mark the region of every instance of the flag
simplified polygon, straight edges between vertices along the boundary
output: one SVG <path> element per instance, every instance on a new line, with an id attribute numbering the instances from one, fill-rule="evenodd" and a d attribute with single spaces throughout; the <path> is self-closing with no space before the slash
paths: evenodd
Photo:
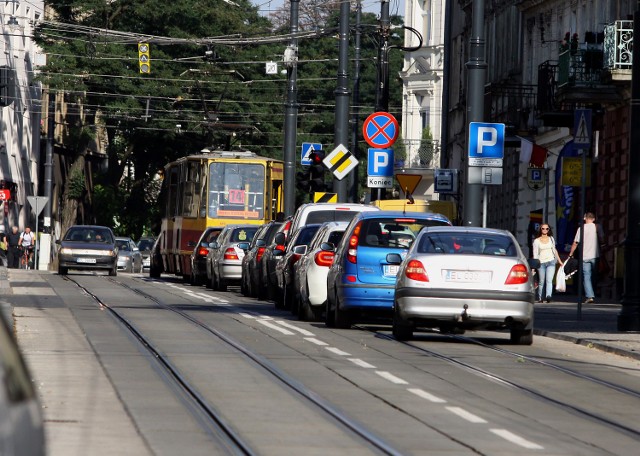
<path id="1" fill-rule="evenodd" d="M 533 148 L 529 162 L 529 167 L 535 167 L 540 168 L 544 167 L 545 162 L 547 157 L 547 150 L 541 146 L 533 144 Z"/>
<path id="2" fill-rule="evenodd" d="M 524 139 L 521 138 L 520 157 L 520 163 L 528 163 L 531 157 L 532 152 L 533 148 L 533 143 Z"/>

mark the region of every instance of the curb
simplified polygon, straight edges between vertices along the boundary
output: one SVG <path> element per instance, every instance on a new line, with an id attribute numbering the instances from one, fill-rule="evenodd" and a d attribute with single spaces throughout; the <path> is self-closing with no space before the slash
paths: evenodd
<path id="1" fill-rule="evenodd" d="M 544 330 L 537 330 L 534 328 L 533 333 L 537 335 L 563 341 L 569 342 L 590 348 L 594 348 L 604 352 L 626 357 L 631 358 L 636 360 L 640 360 L 640 353 L 615 347 L 588 339 L 575 337 Z"/>

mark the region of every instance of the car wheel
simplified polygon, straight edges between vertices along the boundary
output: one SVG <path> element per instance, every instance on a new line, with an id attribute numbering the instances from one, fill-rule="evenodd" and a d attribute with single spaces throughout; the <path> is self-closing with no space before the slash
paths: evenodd
<path id="1" fill-rule="evenodd" d="M 285 282 L 283 289 L 283 300 L 282 298 L 284 308 L 291 311 L 292 315 L 296 313 L 295 303 L 293 297 L 293 293 L 289 286 L 288 287 Z"/>
<path id="2" fill-rule="evenodd" d="M 413 337 L 413 333 L 414 329 L 412 325 L 402 319 L 399 315 L 397 311 L 394 311 L 392 332 L 395 339 L 399 341 L 404 341 L 409 340 Z"/>
<path id="3" fill-rule="evenodd" d="M 217 285 L 215 275 L 212 269 L 211 273 L 211 277 L 209 283 L 211 289 L 215 291 L 217 290 Z"/>
<path id="4" fill-rule="evenodd" d="M 246 297 L 247 296 L 249 296 L 249 292 L 248 290 L 246 278 L 246 274 L 243 274 L 242 276 L 240 290 L 241 288 L 241 294 Z"/>
<path id="5" fill-rule="evenodd" d="M 68 272 L 68 268 L 60 266 L 58 268 L 58 274 L 61 275 L 67 275 Z"/>
<path id="6" fill-rule="evenodd" d="M 124 272 L 131 273 L 135 272 L 134 271 L 134 265 L 132 260 L 130 263 L 128 263 L 126 267 Z"/>
<path id="7" fill-rule="evenodd" d="M 336 328 L 347 329 L 351 328 L 352 322 L 351 315 L 349 311 L 340 309 L 340 301 L 336 291 L 335 302 L 335 311 L 334 315 L 335 325 Z"/>
<path id="8" fill-rule="evenodd" d="M 511 329 L 510 336 L 510 340 L 512 344 L 517 345 L 532 345 L 533 341 L 533 333 L 531 329 L 513 328 L 515 329 Z"/>
<path id="9" fill-rule="evenodd" d="M 335 327 L 335 314 L 332 307 L 332 301 L 329 292 L 327 294 L 327 299 L 325 311 L 325 323 L 327 327 L 331 327 L 331 328 Z"/>
<path id="10" fill-rule="evenodd" d="M 109 270 L 109 276 L 117 276 L 117 265 L 114 265 L 112 269 Z"/>
<path id="11" fill-rule="evenodd" d="M 217 279 L 217 283 L 216 283 L 218 292 L 219 291 L 226 292 L 227 290 L 227 284 L 225 280 L 223 279 L 218 275 L 216 275 Z"/>
<path id="12" fill-rule="evenodd" d="M 312 307 L 309 303 L 302 299 L 300 299 L 299 310 L 299 314 L 298 316 L 301 321 L 316 322 L 321 320 L 321 308 Z"/>

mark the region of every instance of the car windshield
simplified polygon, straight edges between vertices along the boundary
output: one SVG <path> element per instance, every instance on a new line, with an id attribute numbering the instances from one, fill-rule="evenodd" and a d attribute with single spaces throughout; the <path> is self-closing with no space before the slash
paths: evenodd
<path id="1" fill-rule="evenodd" d="M 139 250 L 143 251 L 151 249 L 155 241 L 154 239 L 141 239 L 139 242 L 138 246 Z"/>
<path id="2" fill-rule="evenodd" d="M 304 224 L 320 224 L 325 222 L 334 221 L 345 221 L 349 222 L 360 212 L 356 210 L 321 210 L 319 211 L 313 211 L 309 213 L 307 218 Z"/>
<path id="3" fill-rule="evenodd" d="M 232 233 L 230 238 L 230 242 L 250 242 L 255 234 L 259 228 L 258 226 L 254 227 L 247 227 L 235 229 Z"/>
<path id="4" fill-rule="evenodd" d="M 120 239 L 116 240 L 116 244 L 119 250 L 122 251 L 130 251 L 131 249 L 130 244 L 128 240 L 118 240 Z"/>
<path id="5" fill-rule="evenodd" d="M 114 243 L 109 231 L 107 230 L 92 228 L 70 228 L 67 232 L 63 240 L 67 241 L 82 242 Z"/>
<path id="6" fill-rule="evenodd" d="M 445 221 L 437 219 L 431 220 L 427 219 L 409 218 L 383 218 L 379 219 L 364 219 L 362 225 L 359 245 L 370 247 L 384 247 L 409 248 L 422 228 L 430 226 L 444 226 L 448 225 Z"/>
<path id="7" fill-rule="evenodd" d="M 489 233 L 465 233 L 451 232 L 443 233 L 426 233 L 421 239 L 420 243 L 417 247 L 417 253 L 442 254 L 460 254 L 493 255 L 514 257 L 517 256 L 517 250 L 511 239 L 507 236 Z"/>

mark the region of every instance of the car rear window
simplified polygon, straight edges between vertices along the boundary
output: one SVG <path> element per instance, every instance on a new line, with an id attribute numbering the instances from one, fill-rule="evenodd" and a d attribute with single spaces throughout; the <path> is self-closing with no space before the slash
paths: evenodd
<path id="1" fill-rule="evenodd" d="M 326 242 L 327 242 L 336 246 L 339 244 L 344 234 L 344 231 L 334 231 L 330 233 L 328 238 Z"/>
<path id="2" fill-rule="evenodd" d="M 256 227 L 246 228 L 248 227 L 234 229 L 232 233 L 230 238 L 230 242 L 250 242 L 255 234 L 259 228 L 257 225 Z"/>
<path id="3" fill-rule="evenodd" d="M 408 218 L 401 218 L 365 219 L 362 224 L 359 239 L 359 245 L 370 247 L 380 247 L 409 248 L 422 228 L 432 226 L 448 226 L 447 222 L 440 220 L 419 219 L 407 217 Z"/>
<path id="4" fill-rule="evenodd" d="M 497 256 L 506 256 L 513 257 L 517 256 L 517 250 L 511 239 L 507 236 L 497 234 L 461 233 L 426 233 L 421 239 L 420 243 L 417 247 L 417 253 L 444 254 L 468 254 Z"/>
<path id="5" fill-rule="evenodd" d="M 303 245 L 309 245 L 309 244 L 319 229 L 320 225 L 305 227 L 301 228 L 299 233 L 296 237 L 294 242 L 294 246 Z"/>
<path id="6" fill-rule="evenodd" d="M 314 211 L 309 213 L 306 220 L 304 224 L 321 224 L 325 222 L 334 221 L 350 221 L 360 212 L 356 210 L 320 210 L 318 211 Z"/>

